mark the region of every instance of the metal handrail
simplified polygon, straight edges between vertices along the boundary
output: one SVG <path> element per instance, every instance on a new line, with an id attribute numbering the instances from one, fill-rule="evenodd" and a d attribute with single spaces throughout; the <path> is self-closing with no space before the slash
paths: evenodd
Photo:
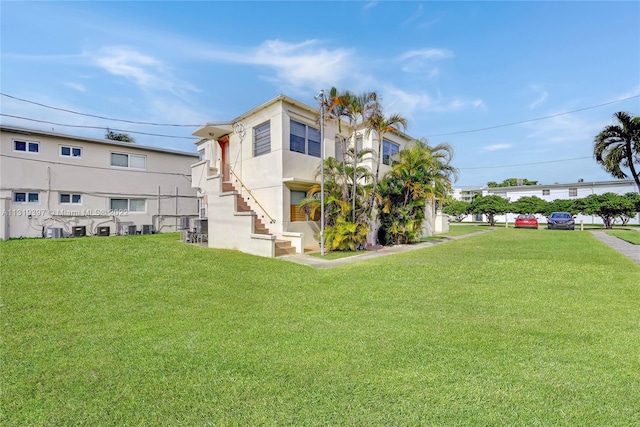
<path id="1" fill-rule="evenodd" d="M 247 192 L 250 196 L 261 209 L 266 216 L 270 219 L 270 223 L 275 223 L 276 221 L 266 210 L 260 203 L 252 193 L 250 189 L 246 186 L 234 171 L 231 167 L 230 165 L 226 165 L 230 171 L 240 184 L 243 189 L 247 191 Z"/>

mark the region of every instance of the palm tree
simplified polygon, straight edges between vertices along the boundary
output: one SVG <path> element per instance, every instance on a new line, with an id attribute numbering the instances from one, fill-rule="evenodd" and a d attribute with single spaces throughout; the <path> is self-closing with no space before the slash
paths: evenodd
<path id="1" fill-rule="evenodd" d="M 362 157 L 370 153 L 370 150 L 362 150 L 358 153 L 359 159 L 351 160 L 355 155 L 354 148 L 349 148 L 346 154 L 348 161 L 345 175 L 342 162 L 332 157 L 326 159 L 324 163 L 325 187 L 325 212 L 326 224 L 325 242 L 331 250 L 353 250 L 362 244 L 368 231 L 366 202 L 370 190 L 369 186 L 362 186 L 361 182 L 370 181 L 370 172 L 368 168 L 359 165 L 362 161 Z M 317 183 L 308 190 L 307 197 L 299 203 L 299 207 L 303 210 L 312 218 L 320 212 L 321 204 L 319 196 L 322 188 Z M 344 194 L 350 195 L 353 186 L 355 186 L 355 202 L 352 208 L 352 203 Z M 319 168 L 317 175 L 322 172 Z M 353 164 L 357 165 L 353 171 Z M 354 182 L 352 176 L 356 177 Z"/>
<path id="2" fill-rule="evenodd" d="M 640 117 L 632 117 L 629 113 L 623 112 L 617 112 L 613 116 L 618 120 L 619 124 L 615 125 L 609 125 L 595 137 L 594 146 L 594 156 L 597 162 L 602 165 L 607 172 L 616 178 L 621 179 L 629 178 L 621 167 L 629 168 L 640 194 Z M 636 170 L 636 163 L 638 167 Z"/>
<path id="3" fill-rule="evenodd" d="M 357 142 L 358 138 L 358 131 L 360 127 L 366 126 L 369 119 L 379 108 L 377 92 L 364 92 L 360 94 L 355 94 L 349 91 L 340 92 L 336 88 L 332 88 L 329 92 L 328 109 L 328 115 L 338 120 L 339 132 L 341 132 L 341 120 L 344 118 L 348 119 L 351 130 L 351 136 L 354 152 L 352 156 L 345 156 L 345 152 L 343 149 L 343 158 L 346 163 L 346 157 L 351 157 L 352 161 L 362 158 L 358 152 Z M 355 184 L 351 189 L 352 212 L 353 216 L 352 221 L 356 222 L 356 191 L 357 187 Z M 357 174 L 358 167 L 355 163 L 351 168 L 352 174 L 352 179 L 355 183 L 358 179 Z"/>
<path id="4" fill-rule="evenodd" d="M 429 146 L 426 139 L 416 141 L 412 147 L 401 150 L 391 170 L 385 176 L 378 186 L 377 198 L 382 228 L 386 230 L 391 236 L 391 240 L 396 243 L 407 243 L 416 240 L 420 236 L 425 215 L 425 205 L 427 201 L 446 198 L 451 187 L 452 179 L 456 179 L 458 171 L 450 164 L 453 157 L 453 148 L 447 144 L 439 144 L 433 147 Z"/>
<path id="5" fill-rule="evenodd" d="M 382 152 L 384 135 L 390 132 L 401 130 L 399 128 L 405 130 L 407 126 L 407 121 L 404 117 L 397 113 L 385 118 L 380 109 L 370 118 L 369 125 L 370 131 L 376 132 L 377 138 L 376 168 L 373 177 L 373 189 L 370 202 L 370 207 L 372 207 L 375 199 L 376 191 L 379 182 L 380 174 L 380 166 L 382 162 L 383 153 Z"/>

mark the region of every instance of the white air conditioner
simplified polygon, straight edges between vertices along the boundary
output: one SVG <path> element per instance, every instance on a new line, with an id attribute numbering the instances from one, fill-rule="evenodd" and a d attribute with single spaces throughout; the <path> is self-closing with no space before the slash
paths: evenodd
<path id="1" fill-rule="evenodd" d="M 46 238 L 62 238 L 63 236 L 63 229 L 61 228 L 49 228 L 47 229 L 46 230 Z"/>

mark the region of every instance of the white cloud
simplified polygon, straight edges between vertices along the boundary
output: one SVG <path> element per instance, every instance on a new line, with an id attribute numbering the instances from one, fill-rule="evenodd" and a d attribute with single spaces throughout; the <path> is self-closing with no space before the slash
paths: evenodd
<path id="1" fill-rule="evenodd" d="M 411 116 L 415 111 L 426 112 L 446 112 L 459 111 L 468 108 L 483 108 L 484 104 L 482 100 L 478 99 L 467 99 L 458 97 L 454 97 L 450 99 L 444 99 L 440 96 L 435 99 L 425 92 L 408 92 L 396 87 L 388 86 L 384 88 L 385 110 L 393 110 L 394 105 L 399 105 L 404 115 Z"/>
<path id="2" fill-rule="evenodd" d="M 595 134 L 597 134 L 603 125 L 588 119 L 584 120 L 577 114 L 567 114 L 548 118 L 544 120 L 529 122 L 524 125 L 531 130 L 526 135 L 527 139 L 533 140 L 540 144 L 549 144 L 554 145 L 560 142 L 575 142 L 574 148 L 579 144 L 591 145 Z M 554 114 L 562 114 L 558 112 Z"/>
<path id="3" fill-rule="evenodd" d="M 423 13 L 423 5 L 421 4 L 419 4 L 418 9 L 407 19 L 403 22 L 403 25 L 409 24 L 410 23 L 421 17 Z"/>
<path id="4" fill-rule="evenodd" d="M 404 64 L 401 66 L 402 71 L 410 73 L 424 73 L 431 77 L 436 77 L 439 73 L 439 69 L 432 64 L 437 61 L 452 58 L 455 56 L 452 51 L 445 49 L 428 48 L 426 49 L 407 51 L 396 58 Z"/>
<path id="5" fill-rule="evenodd" d="M 82 92 L 86 92 L 86 89 L 83 84 L 70 82 L 65 82 L 64 84 L 69 87 L 76 90 L 77 91 Z"/>
<path id="6" fill-rule="evenodd" d="M 212 61 L 263 66 L 275 70 L 276 78 L 268 78 L 282 84 L 297 87 L 306 86 L 319 87 L 335 85 L 348 75 L 354 63 L 353 52 L 349 49 L 342 48 L 330 49 L 322 46 L 320 41 L 312 39 L 297 43 L 290 43 L 279 40 L 268 40 L 253 48 L 235 51 L 210 49 L 205 52 L 200 52 L 200 56 Z"/>
<path id="7" fill-rule="evenodd" d="M 508 149 L 512 147 L 512 144 L 491 144 L 493 145 L 489 145 L 482 147 L 483 150 L 488 151 L 495 151 Z"/>
<path id="8" fill-rule="evenodd" d="M 143 88 L 167 90 L 176 93 L 186 90 L 193 91 L 197 91 L 197 89 L 188 83 L 180 81 L 173 76 L 165 65 L 159 60 L 148 55 L 143 54 L 132 48 L 119 46 L 111 46 L 103 48 L 96 53 L 87 55 L 95 65 L 116 76 L 121 76 L 134 81 L 138 85 Z"/>
<path id="9" fill-rule="evenodd" d="M 399 59 L 402 60 L 418 57 L 428 60 L 441 59 L 449 58 L 454 56 L 453 52 L 447 49 L 426 48 L 428 49 L 407 51 L 399 56 Z"/>
<path id="10" fill-rule="evenodd" d="M 364 11 L 365 10 L 375 7 L 376 5 L 377 7 L 378 1 L 371 1 L 367 3 L 363 6 Z"/>
<path id="11" fill-rule="evenodd" d="M 627 92 L 618 97 L 618 99 L 625 99 L 633 97 L 636 97 L 640 95 L 640 85 L 638 85 Z"/>
<path id="12" fill-rule="evenodd" d="M 548 97 L 548 92 L 542 89 L 537 86 L 532 86 L 532 89 L 539 94 L 538 98 L 529 105 L 529 109 L 533 109 L 543 104 L 544 104 Z"/>

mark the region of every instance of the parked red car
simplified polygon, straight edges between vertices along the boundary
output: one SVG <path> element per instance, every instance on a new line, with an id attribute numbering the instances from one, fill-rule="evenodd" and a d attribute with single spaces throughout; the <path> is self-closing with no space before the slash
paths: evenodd
<path id="1" fill-rule="evenodd" d="M 516 218 L 515 223 L 515 228 L 533 228 L 537 229 L 538 227 L 538 222 L 537 218 L 533 215 L 529 214 L 521 214 Z"/>

